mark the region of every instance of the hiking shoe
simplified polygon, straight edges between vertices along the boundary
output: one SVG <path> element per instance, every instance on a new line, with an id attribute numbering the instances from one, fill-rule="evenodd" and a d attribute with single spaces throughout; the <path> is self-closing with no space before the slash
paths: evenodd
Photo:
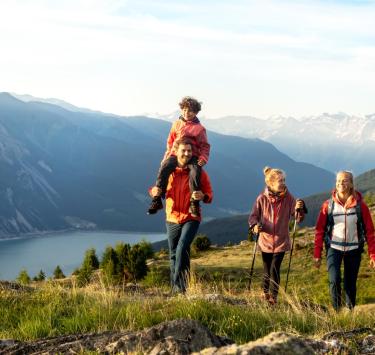
<path id="1" fill-rule="evenodd" d="M 271 295 L 270 294 L 268 301 L 269 305 L 271 306 L 275 306 L 277 302 L 277 299 L 275 298 Z"/>
<path id="2" fill-rule="evenodd" d="M 147 214 L 151 215 L 152 214 L 156 214 L 158 210 L 162 209 L 163 207 L 163 205 L 162 200 L 160 196 L 158 196 L 153 198 L 149 207 Z"/>
<path id="3" fill-rule="evenodd" d="M 196 217 L 194 218 L 200 217 L 200 208 L 199 201 L 197 200 L 191 199 L 190 202 L 190 206 L 189 211 L 192 217 Z"/>

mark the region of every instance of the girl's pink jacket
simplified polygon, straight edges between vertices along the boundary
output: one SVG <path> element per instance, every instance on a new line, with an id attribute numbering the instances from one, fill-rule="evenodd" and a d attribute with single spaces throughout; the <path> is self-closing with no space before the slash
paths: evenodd
<path id="1" fill-rule="evenodd" d="M 206 130 L 200 122 L 198 118 L 190 121 L 187 121 L 181 118 L 174 122 L 171 128 L 167 141 L 167 149 L 164 156 L 163 160 L 167 159 L 170 155 L 174 155 L 173 147 L 173 143 L 177 140 L 185 137 L 190 139 L 192 143 L 193 156 L 198 157 L 198 159 L 204 160 L 207 164 L 209 158 L 210 146 L 207 139 Z"/>
<path id="2" fill-rule="evenodd" d="M 248 221 L 251 228 L 258 223 L 262 223 L 262 230 L 260 233 L 258 241 L 261 251 L 268 253 L 276 253 L 289 251 L 291 249 L 291 245 L 289 235 L 289 222 L 292 217 L 294 217 L 295 211 L 296 200 L 287 189 L 282 196 L 275 196 L 266 188 L 257 198 L 254 204 Z M 301 222 L 304 218 L 304 214 L 301 210 L 301 213 L 298 213 L 297 222 Z"/>

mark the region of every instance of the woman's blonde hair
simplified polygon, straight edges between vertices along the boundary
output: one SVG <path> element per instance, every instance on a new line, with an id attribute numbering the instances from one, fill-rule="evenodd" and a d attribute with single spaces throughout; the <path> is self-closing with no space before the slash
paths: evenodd
<path id="1" fill-rule="evenodd" d="M 267 186 L 273 185 L 272 184 L 272 183 L 277 176 L 282 175 L 284 179 L 286 178 L 286 174 L 283 170 L 275 168 L 272 168 L 268 166 L 266 166 L 263 170 L 263 172 L 265 176 L 265 182 Z"/>
<path id="2" fill-rule="evenodd" d="M 336 180 L 337 182 L 337 177 L 342 174 L 343 174 L 349 177 L 351 185 L 350 192 L 351 195 L 356 196 L 354 185 L 354 177 L 352 172 L 347 170 L 341 170 L 336 173 Z"/>

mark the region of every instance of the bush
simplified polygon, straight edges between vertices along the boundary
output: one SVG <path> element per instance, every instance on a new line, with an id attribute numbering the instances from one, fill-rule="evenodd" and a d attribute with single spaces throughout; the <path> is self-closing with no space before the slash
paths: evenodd
<path id="1" fill-rule="evenodd" d="M 33 279 L 33 281 L 44 281 L 46 278 L 46 276 L 44 272 L 42 271 L 44 270 L 40 270 L 38 274 L 39 275 L 36 275 Z"/>
<path id="2" fill-rule="evenodd" d="M 120 281 L 121 277 L 119 266 L 119 260 L 116 252 L 111 246 L 107 246 L 103 254 L 102 259 L 100 266 L 101 272 L 104 279 L 104 284 L 107 286 L 111 285 L 116 284 Z"/>
<path id="3" fill-rule="evenodd" d="M 148 268 L 146 263 L 147 257 L 143 248 L 138 244 L 134 244 L 131 248 L 129 252 L 127 263 L 125 265 L 125 274 L 129 280 L 134 281 L 140 280 L 144 278 L 147 274 Z"/>
<path id="4" fill-rule="evenodd" d="M 209 238 L 205 235 L 204 235 L 198 234 L 193 241 L 192 246 L 192 248 L 194 252 L 205 251 L 209 249 L 211 245 L 211 242 Z"/>
<path id="5" fill-rule="evenodd" d="M 96 255 L 96 252 L 94 248 L 90 248 L 92 249 L 88 249 L 85 253 L 85 255 L 81 268 L 80 267 L 78 271 L 76 269 L 73 273 L 77 273 L 77 278 L 78 286 L 83 286 L 90 282 L 91 278 L 93 274 L 94 270 L 98 269 L 99 265 L 99 261 Z"/>
<path id="6" fill-rule="evenodd" d="M 143 239 L 142 239 L 140 243 L 138 243 L 139 247 L 143 250 L 144 253 L 146 258 L 149 259 L 153 258 L 154 256 L 154 251 L 152 247 L 151 243 Z"/>
<path id="7" fill-rule="evenodd" d="M 56 279 L 62 279 L 66 277 L 63 272 L 60 266 L 58 265 L 57 265 L 53 273 L 53 278 Z"/>
<path id="8" fill-rule="evenodd" d="M 26 269 L 22 269 L 17 277 L 16 281 L 23 285 L 25 285 L 29 284 L 31 280 L 30 277 L 27 272 Z"/>

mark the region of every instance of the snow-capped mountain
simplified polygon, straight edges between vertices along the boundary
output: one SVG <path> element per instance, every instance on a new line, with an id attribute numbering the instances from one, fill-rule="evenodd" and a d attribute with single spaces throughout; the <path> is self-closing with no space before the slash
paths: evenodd
<path id="1" fill-rule="evenodd" d="M 364 116 L 354 116 L 343 113 L 331 114 L 325 113 L 318 116 L 303 117 L 298 119 L 291 117 L 276 116 L 265 119 L 261 119 L 245 116 L 240 117 L 228 116 L 223 118 L 204 120 L 204 124 L 208 129 L 224 134 L 235 135 L 250 138 L 259 138 L 273 144 L 280 150 L 299 161 L 305 161 L 332 171 L 343 169 L 353 170 L 357 174 L 375 167 L 375 114 Z"/>

